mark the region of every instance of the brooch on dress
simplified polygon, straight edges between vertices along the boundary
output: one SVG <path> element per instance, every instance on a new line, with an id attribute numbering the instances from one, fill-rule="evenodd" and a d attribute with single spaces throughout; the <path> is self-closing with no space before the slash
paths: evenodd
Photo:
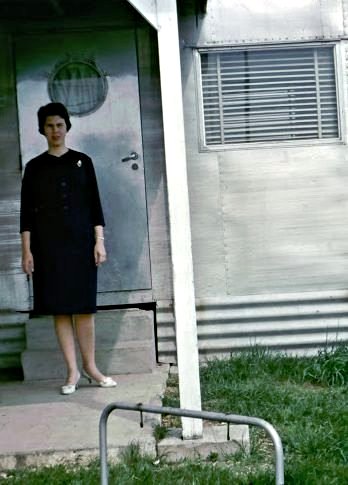
<path id="1" fill-rule="evenodd" d="M 83 165 L 82 164 L 81 160 L 78 160 L 77 165 L 79 168 Z"/>

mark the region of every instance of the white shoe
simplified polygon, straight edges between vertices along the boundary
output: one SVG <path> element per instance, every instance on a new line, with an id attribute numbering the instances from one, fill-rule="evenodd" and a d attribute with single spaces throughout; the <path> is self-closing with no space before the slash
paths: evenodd
<path id="1" fill-rule="evenodd" d="M 82 370 L 83 377 L 84 377 L 90 382 L 88 383 L 92 383 L 92 381 L 95 381 L 100 387 L 105 388 L 117 387 L 117 382 L 115 381 L 110 377 L 106 377 L 102 380 L 101 381 L 97 381 L 91 377 L 90 376 L 85 370 Z"/>
<path id="2" fill-rule="evenodd" d="M 61 387 L 61 394 L 64 395 L 69 395 L 74 393 L 78 388 L 78 384 L 81 376 L 79 372 L 78 377 L 78 378 L 75 384 L 66 384 Z"/>

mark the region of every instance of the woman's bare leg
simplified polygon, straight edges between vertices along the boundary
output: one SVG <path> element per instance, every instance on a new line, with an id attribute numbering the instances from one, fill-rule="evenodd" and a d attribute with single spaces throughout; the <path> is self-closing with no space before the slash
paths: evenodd
<path id="1" fill-rule="evenodd" d="M 99 382 L 105 379 L 105 377 L 98 369 L 95 362 L 95 337 L 94 314 L 79 314 L 75 316 L 75 326 L 76 334 L 81 354 L 84 369 L 92 378 Z"/>
<path id="2" fill-rule="evenodd" d="M 67 377 L 66 384 L 75 384 L 78 379 L 79 372 L 76 357 L 75 342 L 72 315 L 55 315 L 54 318 L 56 335 L 61 349 L 62 351 L 67 368 Z"/>

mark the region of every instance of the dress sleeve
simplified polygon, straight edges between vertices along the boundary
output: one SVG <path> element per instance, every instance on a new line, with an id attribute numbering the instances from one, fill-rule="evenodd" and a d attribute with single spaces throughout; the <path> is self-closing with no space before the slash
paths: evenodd
<path id="1" fill-rule="evenodd" d="M 105 226 L 105 222 L 99 192 L 96 175 L 95 172 L 92 160 L 89 159 L 90 163 L 89 164 L 89 196 L 91 211 L 92 220 L 93 226 L 99 226 L 97 225 Z"/>
<path id="2" fill-rule="evenodd" d="M 32 182 L 32 178 L 30 168 L 27 164 L 22 181 L 21 192 L 20 217 L 20 233 L 27 231 L 32 231 L 33 221 L 33 203 Z"/>

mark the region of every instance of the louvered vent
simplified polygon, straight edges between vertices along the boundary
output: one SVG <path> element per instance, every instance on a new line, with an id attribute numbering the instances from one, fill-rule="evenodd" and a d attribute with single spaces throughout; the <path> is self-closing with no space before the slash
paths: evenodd
<path id="1" fill-rule="evenodd" d="M 333 47 L 329 47 L 257 49 L 253 50 L 216 52 L 210 51 L 200 52 L 205 136 L 205 145 L 214 146 L 242 143 L 293 140 L 339 138 L 334 55 Z"/>

